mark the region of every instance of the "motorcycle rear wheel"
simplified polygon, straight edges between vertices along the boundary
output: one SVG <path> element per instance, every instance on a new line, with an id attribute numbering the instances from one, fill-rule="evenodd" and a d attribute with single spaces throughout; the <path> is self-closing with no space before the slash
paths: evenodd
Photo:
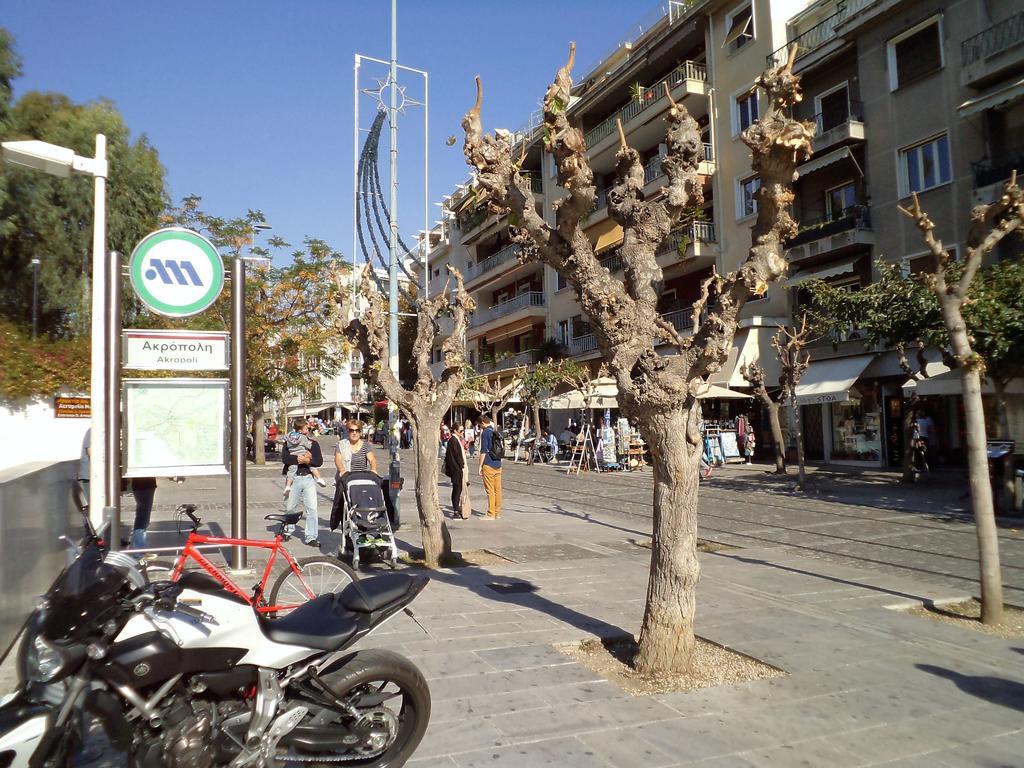
<path id="1" fill-rule="evenodd" d="M 398 725 L 389 742 L 382 746 L 383 751 L 363 759 L 346 759 L 341 765 L 369 768 L 400 768 L 409 760 L 420 743 L 428 725 L 431 706 L 430 693 L 425 679 L 417 667 L 400 655 L 380 649 L 357 651 L 335 670 L 322 674 L 321 678 L 340 701 L 349 702 L 366 717 L 378 722 L 386 719 Z M 296 734 L 313 721 L 316 728 L 329 729 L 332 723 L 351 723 L 350 713 L 332 709 L 314 708 L 296 730 Z M 278 765 L 316 764 L 314 754 L 293 748 L 281 750 L 276 758 Z M 320 753 L 325 758 L 339 753 Z M 332 764 L 326 758 L 324 765 Z"/>

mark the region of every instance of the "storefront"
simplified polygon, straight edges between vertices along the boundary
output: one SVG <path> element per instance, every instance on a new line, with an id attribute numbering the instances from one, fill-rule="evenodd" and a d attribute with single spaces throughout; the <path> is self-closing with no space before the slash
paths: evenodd
<path id="1" fill-rule="evenodd" d="M 871 354 L 813 361 L 796 388 L 797 402 L 801 407 L 804 423 L 805 444 L 814 449 L 808 451 L 808 459 L 821 459 L 828 462 L 882 467 L 885 456 L 883 444 L 886 428 L 883 419 L 883 388 L 875 381 L 858 381 L 875 356 Z"/>

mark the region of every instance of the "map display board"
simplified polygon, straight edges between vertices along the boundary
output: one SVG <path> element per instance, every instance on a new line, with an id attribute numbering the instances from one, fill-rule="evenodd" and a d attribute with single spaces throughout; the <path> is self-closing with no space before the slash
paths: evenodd
<path id="1" fill-rule="evenodd" d="M 122 394 L 125 443 L 124 447 L 125 477 L 187 476 L 229 474 L 228 379 L 136 379 L 123 381 Z"/>

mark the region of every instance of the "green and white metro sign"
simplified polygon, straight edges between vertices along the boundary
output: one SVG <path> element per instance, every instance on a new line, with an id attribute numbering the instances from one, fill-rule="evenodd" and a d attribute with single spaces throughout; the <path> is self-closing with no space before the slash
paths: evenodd
<path id="1" fill-rule="evenodd" d="M 148 235 L 137 244 L 129 260 L 129 273 L 134 292 L 151 311 L 170 317 L 183 317 L 197 314 L 208 308 L 219 297 L 224 285 L 224 270 L 222 260 L 216 249 L 206 238 L 191 230 L 176 227 L 162 229 Z"/>

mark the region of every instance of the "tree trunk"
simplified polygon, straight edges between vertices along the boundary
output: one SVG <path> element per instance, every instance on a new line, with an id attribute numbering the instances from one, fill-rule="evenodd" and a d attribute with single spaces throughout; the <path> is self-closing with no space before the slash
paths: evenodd
<path id="1" fill-rule="evenodd" d="M 804 449 L 800 408 L 801 407 L 796 401 L 796 397 L 792 396 L 790 402 L 793 417 L 798 467 L 798 481 L 797 486 L 800 491 L 805 490 L 805 468 Z"/>
<path id="2" fill-rule="evenodd" d="M 536 401 L 532 403 L 532 411 L 533 427 L 535 435 L 535 441 L 534 446 L 538 446 L 541 438 L 541 421 L 539 403 Z M 532 465 L 536 454 L 535 450 L 529 450 L 528 465 Z"/>
<path id="3" fill-rule="evenodd" d="M 701 447 L 689 444 L 686 436 L 690 410 L 678 410 L 667 413 L 638 414 L 641 434 L 651 448 L 654 483 L 652 553 L 646 605 L 635 666 L 642 673 L 686 672 L 689 668 L 694 642 L 695 591 L 699 575 L 697 555 L 697 504 Z"/>
<path id="4" fill-rule="evenodd" d="M 253 433 L 254 462 L 257 466 L 266 464 L 265 452 L 264 405 L 262 398 L 257 398 L 254 405 L 252 416 L 254 435 Z"/>
<path id="5" fill-rule="evenodd" d="M 978 539 L 982 608 L 982 624 L 1000 624 L 1003 617 L 1003 598 L 997 532 L 989 474 L 980 374 L 974 366 L 961 366 L 969 483 Z"/>
<path id="6" fill-rule="evenodd" d="M 772 437 L 774 445 L 775 465 L 775 474 L 786 474 L 785 455 L 785 447 L 783 434 L 780 421 L 779 412 L 781 404 L 774 402 L 770 402 L 765 404 L 768 413 Z"/>
<path id="7" fill-rule="evenodd" d="M 440 419 L 418 418 L 414 416 L 410 419 L 414 429 L 414 446 L 416 453 L 416 472 L 415 495 L 421 528 L 421 534 L 425 563 L 428 568 L 438 568 L 449 559 L 451 552 L 451 537 L 443 517 L 438 498 L 438 449 L 436 437 L 440 427 Z M 435 439 L 430 439 L 429 435 L 434 435 Z"/>
<path id="8" fill-rule="evenodd" d="M 916 468 L 914 464 L 915 450 L 913 443 L 913 438 L 920 399 L 916 393 L 911 398 L 903 412 L 902 425 L 904 440 L 903 471 L 902 483 L 914 483 L 917 478 Z"/>

